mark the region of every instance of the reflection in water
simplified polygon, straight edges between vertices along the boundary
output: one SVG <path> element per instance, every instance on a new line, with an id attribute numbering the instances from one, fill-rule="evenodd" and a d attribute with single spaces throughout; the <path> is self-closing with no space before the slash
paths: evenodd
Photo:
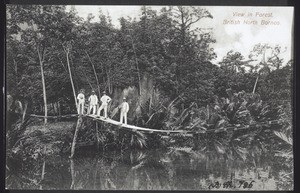
<path id="1" fill-rule="evenodd" d="M 263 167 L 257 168 L 251 164 L 236 160 L 227 160 L 214 154 L 214 158 L 198 153 L 173 149 L 166 151 L 135 151 L 127 152 L 117 156 L 116 152 L 93 157 L 77 158 L 70 160 L 71 184 L 71 189 L 106 190 L 200 190 L 216 189 L 225 190 L 232 189 L 241 190 L 277 190 L 276 182 L 271 174 L 271 167 Z M 226 185 L 228 181 L 231 181 L 230 187 Z M 259 163 L 258 165 L 262 166 L 268 163 Z"/>
<path id="2" fill-rule="evenodd" d="M 74 164 L 74 160 L 72 159 L 70 159 L 70 166 L 71 176 L 72 182 L 70 188 L 71 189 L 75 188 L 74 187 L 75 177 Z"/>
<path id="3" fill-rule="evenodd" d="M 46 161 L 43 159 L 38 159 L 34 162 L 18 160 L 15 165 L 11 166 L 6 178 L 6 186 L 10 189 L 58 189 L 111 190 L 216 190 L 267 190 L 292 189 L 292 179 L 290 171 L 283 167 L 284 163 L 276 160 L 261 156 L 259 160 L 255 164 L 251 161 L 226 156 L 226 154 L 219 154 L 215 152 L 205 153 L 199 151 L 195 152 L 188 148 L 170 148 L 166 150 L 121 151 L 108 151 L 97 155 L 94 151 L 90 152 L 87 151 L 85 155 L 78 153 L 81 157 L 78 156 L 72 159 L 63 156 L 55 155 L 47 157 Z M 11 164 L 15 162 L 10 160 Z"/>
<path id="4" fill-rule="evenodd" d="M 45 174 L 45 170 L 46 162 L 44 159 L 42 169 L 41 179 L 41 182 L 43 182 Z M 40 182 L 40 186 L 39 189 L 42 190 L 43 188 L 42 184 Z"/>

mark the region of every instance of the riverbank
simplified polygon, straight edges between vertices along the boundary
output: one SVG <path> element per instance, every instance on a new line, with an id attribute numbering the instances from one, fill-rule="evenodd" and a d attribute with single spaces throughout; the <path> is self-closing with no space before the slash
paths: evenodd
<path id="1" fill-rule="evenodd" d="M 10 145 L 13 147 L 8 147 L 7 152 L 8 156 L 14 157 L 18 157 L 22 159 L 26 159 L 30 158 L 35 160 L 46 155 L 58 154 L 61 153 L 63 146 L 71 140 L 73 135 L 74 125 L 75 123 L 72 121 L 67 121 L 65 122 L 50 122 L 45 126 L 41 124 L 37 123 L 33 123 L 32 125 L 28 125 L 23 132 L 24 133 L 19 134 L 20 138 L 13 144 Z"/>

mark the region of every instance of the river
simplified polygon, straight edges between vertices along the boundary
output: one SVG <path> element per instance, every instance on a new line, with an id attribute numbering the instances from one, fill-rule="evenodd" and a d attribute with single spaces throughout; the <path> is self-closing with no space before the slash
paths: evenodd
<path id="1" fill-rule="evenodd" d="M 15 164 L 14 171 L 7 172 L 6 185 L 9 189 L 56 189 L 60 190 L 71 189 L 98 190 L 277 190 L 291 188 L 291 184 L 279 177 L 282 170 L 280 163 L 275 163 L 272 159 L 261 157 L 258 162 L 254 163 L 250 161 L 234 158 L 229 158 L 223 154 L 221 155 L 214 152 L 208 153 L 195 152 L 189 148 L 171 148 L 156 150 L 137 150 L 109 151 L 98 153 L 94 150 L 88 148 L 79 151 L 77 156 L 70 160 L 67 155 L 56 155 L 42 159 L 38 159 L 33 163 L 21 163 L 15 160 Z"/>

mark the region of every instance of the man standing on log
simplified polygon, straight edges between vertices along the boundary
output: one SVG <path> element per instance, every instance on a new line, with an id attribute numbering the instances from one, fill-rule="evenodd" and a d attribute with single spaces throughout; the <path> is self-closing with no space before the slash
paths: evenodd
<path id="1" fill-rule="evenodd" d="M 112 99 L 108 96 L 107 96 L 105 91 L 103 91 L 103 95 L 100 100 L 102 103 L 99 109 L 98 108 L 97 116 L 101 117 L 100 116 L 100 114 L 103 109 L 104 109 L 104 119 L 107 119 L 107 110 L 108 104 L 111 100 Z"/>
<path id="2" fill-rule="evenodd" d="M 129 110 L 129 105 L 126 101 L 126 99 L 124 96 L 123 101 L 123 102 L 120 107 L 121 110 L 120 115 L 120 123 L 123 124 L 123 117 L 124 119 L 125 125 L 127 125 L 127 114 Z"/>
<path id="3" fill-rule="evenodd" d="M 93 89 L 92 94 L 89 98 L 88 100 L 89 102 L 89 110 L 88 114 L 90 114 L 93 108 L 93 115 L 96 115 L 96 108 L 98 103 L 98 99 L 97 95 L 96 95 L 94 90 Z"/>
<path id="4" fill-rule="evenodd" d="M 82 89 L 81 88 L 80 92 L 77 97 L 78 102 L 77 104 L 77 108 L 78 114 L 83 114 L 84 110 L 85 101 L 84 90 Z"/>

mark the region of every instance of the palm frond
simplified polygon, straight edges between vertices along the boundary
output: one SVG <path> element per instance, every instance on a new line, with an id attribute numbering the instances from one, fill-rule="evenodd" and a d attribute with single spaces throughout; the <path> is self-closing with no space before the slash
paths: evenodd
<path id="1" fill-rule="evenodd" d="M 293 140 L 289 135 L 288 137 L 285 133 L 278 131 L 273 131 L 276 136 L 277 136 L 288 144 L 291 145 L 293 145 Z"/>

